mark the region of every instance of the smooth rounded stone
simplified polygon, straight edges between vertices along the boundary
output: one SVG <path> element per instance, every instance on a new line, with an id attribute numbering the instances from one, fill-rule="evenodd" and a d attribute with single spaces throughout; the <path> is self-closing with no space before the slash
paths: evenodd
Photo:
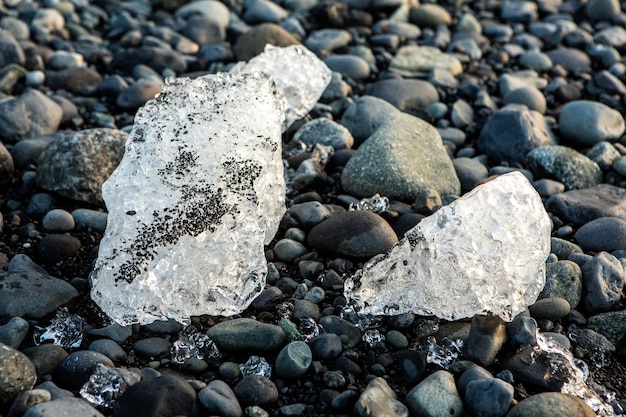
<path id="1" fill-rule="evenodd" d="M 317 118 L 303 125 L 296 133 L 293 138 L 294 141 L 301 141 L 308 146 L 312 147 L 318 144 L 326 146 L 332 146 L 335 150 L 346 149 L 350 149 L 354 144 L 354 138 L 348 129 L 342 125 L 329 119 L 323 118 Z"/>
<path id="2" fill-rule="evenodd" d="M 284 295 L 282 291 L 277 287 L 272 286 L 262 291 L 256 299 L 252 302 L 251 306 L 254 310 L 259 311 L 271 311 L 284 299 Z"/>
<path id="3" fill-rule="evenodd" d="M 282 349 L 276 359 L 275 366 L 275 371 L 278 376 L 282 378 L 295 379 L 302 377 L 307 372 L 312 361 L 312 352 L 309 346 L 305 343 L 301 341 L 293 341 Z"/>
<path id="4" fill-rule="evenodd" d="M 45 229 L 49 231 L 60 232 L 65 232 L 73 230 L 75 226 L 75 221 L 71 214 L 65 210 L 61 209 L 55 209 L 48 212 L 44 217 L 42 221 L 42 225 Z"/>
<path id="5" fill-rule="evenodd" d="M 15 349 L 18 349 L 29 331 L 29 323 L 21 317 L 12 317 L 8 322 L 0 327 L 0 343 L 1 343 Z"/>
<path id="6" fill-rule="evenodd" d="M 240 318 L 232 320 L 224 321 L 213 326 L 207 331 L 207 335 L 216 343 L 219 349 L 227 351 L 243 351 L 247 350 L 258 351 L 271 351 L 280 349 L 286 342 L 286 336 L 282 329 L 276 325 L 258 322 L 258 321 L 246 318 Z"/>
<path id="7" fill-rule="evenodd" d="M 80 240 L 72 236 L 65 234 L 48 234 L 38 244 L 36 250 L 37 260 L 44 265 L 51 265 L 66 259 L 77 253 L 81 246 Z"/>
<path id="8" fill-rule="evenodd" d="M 619 0 L 591 0 L 586 3 L 585 10 L 587 16 L 593 20 L 600 21 L 605 20 L 610 21 L 617 15 L 621 13 L 621 8 Z"/>
<path id="9" fill-rule="evenodd" d="M 396 349 L 403 349 L 407 348 L 409 344 L 409 340 L 407 338 L 404 334 L 397 330 L 389 330 L 385 335 L 386 342 L 391 346 Z"/>
<path id="10" fill-rule="evenodd" d="M 120 70 L 127 74 L 131 74 L 136 65 L 141 64 L 145 65 L 160 73 L 167 70 L 178 74 L 186 71 L 188 66 L 186 61 L 183 55 L 167 47 L 153 46 L 142 46 L 138 48 L 131 48 L 117 52 L 113 57 L 113 61 L 111 64 L 112 69 Z"/>
<path id="11" fill-rule="evenodd" d="M 486 417 L 501 417 L 505 415 L 510 408 L 514 393 L 514 389 L 512 385 L 498 378 L 490 378 L 488 379 L 476 380 L 468 383 L 464 396 L 465 400 L 464 404 L 472 415 Z"/>
<path id="12" fill-rule="evenodd" d="M 114 416 L 119 417 L 155 417 L 178 416 L 195 416 L 197 412 L 196 392 L 190 384 L 181 378 L 171 375 L 166 375 L 161 377 L 142 380 L 130 386 L 118 399 L 114 407 Z"/>
<path id="13" fill-rule="evenodd" d="M 60 30 L 64 28 L 65 24 L 65 20 L 61 12 L 55 9 L 51 8 L 43 8 L 36 11 L 31 21 L 31 25 L 36 26 L 43 29 L 47 31 Z"/>
<path id="14" fill-rule="evenodd" d="M 99 339 L 94 341 L 89 345 L 88 350 L 100 353 L 106 356 L 114 362 L 125 362 L 127 357 L 126 353 L 122 347 L 115 341 L 110 339 Z"/>
<path id="15" fill-rule="evenodd" d="M 273 23 L 265 23 L 256 26 L 244 34 L 239 37 L 234 47 L 235 55 L 238 61 L 247 61 L 264 51 L 265 45 L 270 44 L 275 46 L 284 47 L 301 44 L 297 39 L 283 28 Z"/>
<path id="16" fill-rule="evenodd" d="M 310 339 L 308 342 L 312 353 L 313 359 L 318 360 L 328 360 L 335 359 L 340 355 L 343 350 L 343 347 L 341 339 L 337 334 L 331 333 L 324 333 Z"/>
<path id="17" fill-rule="evenodd" d="M 397 108 L 389 102 L 379 98 L 367 95 L 358 98 L 355 102 L 350 105 L 343 115 L 340 123 L 350 131 L 354 139 L 354 147 L 357 148 L 379 128 L 390 114 L 394 114 L 398 112 Z"/>
<path id="18" fill-rule="evenodd" d="M 487 154 L 489 158 L 497 162 L 503 161 L 514 162 L 524 162 L 527 154 L 536 148 L 555 144 L 554 138 L 542 115 L 538 112 L 530 110 L 523 106 L 510 105 L 494 112 L 482 129 L 478 141 L 478 147 Z"/>
<path id="19" fill-rule="evenodd" d="M 378 377 L 370 381 L 359 397 L 354 407 L 354 414 L 360 417 L 376 417 L 383 416 L 408 417 L 409 413 L 407 407 L 401 402 L 397 400 L 396 393 L 389 386 L 384 378 Z"/>
<path id="20" fill-rule="evenodd" d="M 22 417 L 29 409 L 35 405 L 47 402 L 51 400 L 51 393 L 43 389 L 31 389 L 33 390 L 24 391 L 16 398 L 8 412 L 7 417 Z"/>
<path id="21" fill-rule="evenodd" d="M 461 62 L 457 57 L 452 54 L 443 53 L 439 48 L 428 46 L 407 45 L 400 48 L 392 60 L 389 68 L 395 72 L 411 76 L 420 75 L 426 75 L 436 69 L 441 69 L 446 70 L 456 76 L 463 72 L 463 67 Z"/>
<path id="22" fill-rule="evenodd" d="M 313 227 L 308 234 L 307 243 L 314 249 L 337 256 L 360 258 L 370 258 L 377 254 L 384 253 L 397 242 L 397 236 L 389 224 L 380 216 L 372 212 L 360 211 L 349 211 L 332 216 Z"/>
<path id="23" fill-rule="evenodd" d="M 415 117 L 405 113 L 397 113 L 389 116 L 369 139 L 361 145 L 347 163 L 342 173 L 341 183 L 345 191 L 359 197 L 370 197 L 376 193 L 401 201 L 414 201 L 421 189 L 428 188 L 438 191 L 442 195 L 460 195 L 460 183 L 438 133 L 431 125 Z"/>
<path id="24" fill-rule="evenodd" d="M 0 143 L 0 184 L 10 182 L 14 172 L 14 163 L 13 158 L 11 154 L 4 145 Z"/>
<path id="25" fill-rule="evenodd" d="M 425 352 L 412 350 L 401 350 L 394 354 L 401 374 L 408 384 L 414 384 L 422 380 L 426 372 L 427 365 Z"/>
<path id="26" fill-rule="evenodd" d="M 184 329 L 184 325 L 173 319 L 169 319 L 167 320 L 156 320 L 149 324 L 142 326 L 142 328 L 156 335 L 174 335 L 180 332 Z"/>
<path id="27" fill-rule="evenodd" d="M 604 70 L 595 74 L 593 79 L 586 87 L 588 92 L 595 95 L 606 94 L 626 94 L 626 87 L 620 79 L 606 70 Z M 626 43 L 626 30 L 620 28 L 624 36 L 624 42 L 620 43 Z"/>
<path id="28" fill-rule="evenodd" d="M 44 344 L 27 348 L 22 351 L 30 360 L 34 366 L 38 377 L 40 378 L 45 375 L 51 375 L 62 360 L 68 356 L 67 352 L 59 346 L 52 344 Z"/>
<path id="29" fill-rule="evenodd" d="M 22 48 L 12 33 L 7 30 L 2 29 L 0 32 L 0 63 L 3 67 L 12 64 L 25 65 L 25 56 Z"/>
<path id="30" fill-rule="evenodd" d="M 72 135 L 64 136 L 51 143 L 39 156 L 37 174 L 37 185 L 47 190 L 52 191 L 72 199 L 102 206 L 103 204 L 101 186 L 117 166 L 122 158 L 125 144 L 128 134 L 120 130 L 101 128 L 95 128 L 77 132 Z"/>
<path id="31" fill-rule="evenodd" d="M 43 268 L 31 260 L 27 255 L 23 254 L 16 254 L 9 263 L 7 268 L 7 272 L 31 272 L 39 274 L 48 275 L 47 271 Z"/>
<path id="32" fill-rule="evenodd" d="M 618 345 L 626 335 L 626 310 L 619 310 L 621 311 L 607 312 L 594 315 L 588 318 L 587 323 L 588 328 L 604 336 L 614 345 Z"/>
<path id="33" fill-rule="evenodd" d="M 208 411 L 209 413 L 226 417 L 241 417 L 243 413 L 242 409 L 232 389 L 224 382 L 220 380 L 212 380 L 206 387 L 199 391 L 197 395 L 200 402 Z"/>
<path id="34" fill-rule="evenodd" d="M 325 299 L 325 291 L 320 287 L 313 287 L 305 294 L 304 299 L 305 301 L 309 301 L 315 304 L 319 304 L 321 302 Z M 323 264 L 322 267 L 323 269 Z"/>
<path id="35" fill-rule="evenodd" d="M 576 73 L 577 72 L 588 72 L 591 68 L 591 60 L 587 54 L 580 50 L 573 48 L 560 47 L 545 53 L 552 61 L 555 66 L 558 65 L 562 66 L 568 71 Z"/>
<path id="36" fill-rule="evenodd" d="M 519 63 L 523 66 L 534 70 L 538 72 L 546 72 L 550 70 L 554 65 L 552 61 L 549 56 L 542 52 L 537 50 L 531 50 L 522 54 L 519 59 Z"/>
<path id="37" fill-rule="evenodd" d="M 242 379 L 234 388 L 234 392 L 239 402 L 243 407 L 256 406 L 265 407 L 270 406 L 277 402 L 279 398 L 278 390 L 275 384 L 268 378 L 258 375 L 249 375 Z"/>
<path id="38" fill-rule="evenodd" d="M 116 74 L 114 75 L 105 76 L 99 85 L 98 84 L 97 92 L 103 96 L 115 98 L 123 91 L 128 88 L 128 84 L 126 80 L 119 75 Z"/>
<path id="39" fill-rule="evenodd" d="M 61 306 L 67 303 L 79 295 L 78 291 L 66 281 L 36 272 L 28 271 L 10 271 L 5 273 L 0 273 L 0 316 L 18 317 L 38 319 L 52 313 Z"/>
<path id="40" fill-rule="evenodd" d="M 426 110 L 432 118 L 437 120 L 441 119 L 447 115 L 448 111 L 447 105 L 441 102 L 437 102 L 427 106 Z M 438 131 L 442 137 L 444 141 L 446 140 L 443 136 L 442 130 L 443 131 L 446 129 L 438 128 Z M 437 83 L 433 83 L 431 79 L 428 80 L 435 85 L 439 85 Z M 454 129 L 453 127 L 448 129 Z"/>
<path id="41" fill-rule="evenodd" d="M 149 358 L 159 358 L 169 354 L 172 343 L 164 338 L 158 337 L 151 337 L 139 340 L 132 345 L 132 349 L 138 354 L 144 357 Z"/>
<path id="42" fill-rule="evenodd" d="M 531 316 L 537 320 L 544 319 L 555 321 L 569 314 L 571 307 L 568 301 L 562 298 L 556 297 L 546 297 L 538 300 L 532 305 L 529 308 Z"/>
<path id="43" fill-rule="evenodd" d="M 439 101 L 439 96 L 437 91 L 433 85 L 423 80 L 411 79 L 384 79 L 374 83 L 368 93 L 373 96 L 384 100 L 392 104 L 399 110 L 407 112 L 426 109 L 430 105 Z"/>
<path id="44" fill-rule="evenodd" d="M 595 313 L 616 310 L 622 307 L 620 303 L 625 283 L 625 275 L 623 266 L 619 259 L 609 253 L 603 252 L 599 252 L 594 258 L 583 265 L 582 270 L 582 278 L 585 290 L 584 305 L 586 311 L 590 313 Z"/>
<path id="45" fill-rule="evenodd" d="M 577 145 L 586 146 L 592 146 L 601 141 L 613 141 L 619 138 L 624 133 L 625 125 L 623 117 L 618 111 L 613 109 L 602 103 L 584 100 L 578 100 L 566 104 L 562 109 L 559 118 L 559 125 L 560 135 L 565 139 Z"/>
<path id="46" fill-rule="evenodd" d="M 546 112 L 547 106 L 545 97 L 542 92 L 533 86 L 525 86 L 513 90 L 506 94 L 503 100 L 504 105 L 513 104 L 519 104 L 524 105 L 530 109 L 538 112 L 542 114 Z"/>
<path id="47" fill-rule="evenodd" d="M 542 335 L 546 341 L 555 345 L 566 351 L 571 350 L 571 344 L 567 336 L 559 333 L 553 332 L 541 332 Z"/>
<path id="48" fill-rule="evenodd" d="M 22 392 L 29 390 L 34 386 L 37 379 L 36 371 L 34 366 L 27 356 L 15 349 L 0 342 L 0 368 L 3 372 L 0 372 L 0 404 L 12 401 Z"/>
<path id="49" fill-rule="evenodd" d="M 468 191 L 475 187 L 479 183 L 489 176 L 487 168 L 481 163 L 478 160 L 470 158 L 454 158 L 453 163 L 457 175 L 461 183 L 461 187 L 462 191 Z"/>
<path id="50" fill-rule="evenodd" d="M 199 15 L 193 15 L 188 19 L 184 28 L 181 33 L 190 39 L 200 45 L 209 45 L 218 44 L 224 40 L 226 35 L 224 27 L 207 16 Z"/>
<path id="51" fill-rule="evenodd" d="M 58 128 L 62 117 L 62 109 L 52 100 L 37 90 L 30 89 L 26 89 L 21 95 L 1 102 L 0 105 L 0 140 L 6 143 L 12 144 L 26 138 L 36 137 L 42 135 L 55 132 Z"/>
<path id="52" fill-rule="evenodd" d="M 45 193 L 35 193 L 30 199 L 26 211 L 28 215 L 35 217 L 42 217 L 48 212 L 56 207 L 58 203 L 56 198 L 49 194 Z"/>
<path id="53" fill-rule="evenodd" d="M 100 74 L 96 71 L 86 67 L 73 67 L 54 72 L 50 72 L 46 73 L 46 77 L 45 84 L 53 90 L 66 90 L 74 94 L 81 94 L 88 90 L 94 89 L 98 87 L 102 80 Z"/>
<path id="54" fill-rule="evenodd" d="M 565 190 L 565 186 L 561 183 L 557 181 L 549 179 L 539 179 L 541 180 L 534 181 L 533 185 L 539 194 L 543 197 L 551 197 L 551 196 L 563 193 Z"/>
<path id="55" fill-rule="evenodd" d="M 459 393 L 462 397 L 465 397 L 466 388 L 469 383 L 476 381 L 483 380 L 487 380 L 493 378 L 493 374 L 486 369 L 478 365 L 475 365 L 464 371 L 459 378 L 456 385 Z"/>
<path id="56" fill-rule="evenodd" d="M 174 14 L 175 17 L 180 18 L 191 18 L 195 13 L 209 19 L 217 24 L 221 27 L 226 28 L 230 21 L 230 13 L 227 7 L 219 1 L 215 0 L 200 0 L 185 4 L 184 4 L 177 8 Z"/>
<path id="57" fill-rule="evenodd" d="M 297 299 L 293 301 L 294 307 L 292 313 L 292 317 L 296 320 L 300 320 L 303 318 L 311 318 L 316 321 L 318 321 L 321 315 L 320 310 L 318 305 L 310 301 L 302 299 Z M 307 288 L 303 288 L 302 297 L 304 297 Z"/>
<path id="58" fill-rule="evenodd" d="M 475 315 L 472 320 L 469 336 L 466 343 L 466 357 L 471 360 L 483 366 L 490 366 L 506 340 L 506 327 L 502 319 L 497 316 L 491 316 Z"/>
<path id="59" fill-rule="evenodd" d="M 63 397 L 54 400 L 35 405 L 27 410 L 23 417 L 55 417 L 59 416 L 76 417 L 104 417 L 104 415 L 99 412 L 88 403 L 82 399 L 69 397 Z"/>
<path id="60" fill-rule="evenodd" d="M 473 123 L 474 116 L 474 112 L 472 108 L 465 100 L 459 99 L 453 104 L 452 109 L 451 116 L 451 120 L 454 126 L 461 129 L 464 128 Z"/>
<path id="61" fill-rule="evenodd" d="M 269 22 L 272 23 L 278 23 L 288 17 L 289 13 L 277 4 L 267 0 L 249 0 L 245 2 L 245 9 L 243 15 L 245 22 L 252 25 Z"/>
<path id="62" fill-rule="evenodd" d="M 143 105 L 148 101 L 152 99 L 162 91 L 162 86 L 160 82 L 152 79 L 140 79 L 129 87 L 125 89 L 117 96 L 116 103 L 118 106 L 124 109 L 135 109 Z"/>
<path id="63" fill-rule="evenodd" d="M 275 255 L 280 261 L 289 262 L 293 262 L 297 258 L 307 253 L 308 253 L 308 249 L 301 243 L 290 239 L 280 239 L 275 245 L 273 249 Z"/>
<path id="64" fill-rule="evenodd" d="M 559 416 L 578 417 L 592 417 L 596 415 L 595 413 L 584 401 L 577 397 L 559 392 L 545 392 L 531 396 L 516 404 L 506 415 L 506 417 L 555 417 Z"/>
<path id="65" fill-rule="evenodd" d="M 0 21 L 0 28 L 5 30 L 9 32 L 17 41 L 26 41 L 30 39 L 30 30 L 28 24 L 18 18 L 11 16 L 4 16 Z M 4 66 L 7 63 L 3 63 Z"/>
<path id="66" fill-rule="evenodd" d="M 542 178 L 546 177 L 555 179 L 564 184 L 567 190 L 589 188 L 601 183 L 603 178 L 602 172 L 598 165 L 584 155 L 568 147 L 555 145 L 553 146 L 544 146 L 531 150 L 526 156 L 526 165 L 536 178 Z"/>
<path id="67" fill-rule="evenodd" d="M 71 52 L 59 50 L 51 53 L 48 58 L 49 62 L 48 63 L 50 67 L 55 70 L 60 70 L 64 69 L 69 68 L 79 67 L 84 65 L 84 57 L 80 54 L 75 52 Z"/>
<path id="68" fill-rule="evenodd" d="M 41 389 L 45 390 L 49 392 L 51 396 L 51 400 L 54 400 L 65 397 L 73 398 L 74 394 L 70 391 L 60 388 L 55 384 L 51 381 L 44 381 L 44 382 L 36 386 L 35 389 Z"/>
<path id="69" fill-rule="evenodd" d="M 612 166 L 613 170 L 619 174 L 625 177 L 626 173 L 626 157 L 622 156 L 620 156 L 613 161 Z"/>
<path id="70" fill-rule="evenodd" d="M 501 359 L 501 366 L 512 373 L 516 382 L 530 385 L 542 391 L 560 391 L 564 384 L 569 380 L 571 376 L 565 364 L 566 359 L 559 355 L 553 355 L 543 351 L 537 352 L 535 346 L 525 345 L 519 347 L 513 355 Z M 533 357 L 533 361 L 528 359 Z"/>
<path id="71" fill-rule="evenodd" d="M 590 329 L 578 329 L 571 334 L 572 338 L 578 346 L 588 351 L 598 350 L 601 352 L 615 352 L 616 348 L 606 337 L 595 331 Z"/>
<path id="72" fill-rule="evenodd" d="M 521 315 L 518 315 L 507 327 L 507 332 L 509 336 L 510 342 L 514 347 L 525 345 L 535 346 L 537 343 L 536 335 L 538 325 L 534 318 Z"/>
<path id="73" fill-rule="evenodd" d="M 331 103 L 345 99 L 352 93 L 352 88 L 343 78 L 341 74 L 337 72 L 333 72 L 332 77 L 330 82 L 324 91 L 320 99 L 320 102 L 325 103 Z"/>
<path id="74" fill-rule="evenodd" d="M 529 23 L 536 20 L 538 16 L 537 7 L 536 3 L 529 1 L 518 1 L 514 2 L 506 2 L 501 5 L 500 16 L 506 21 L 522 23 Z"/>
<path id="75" fill-rule="evenodd" d="M 600 184 L 596 186 L 579 190 L 573 190 L 550 197 L 546 202 L 546 209 L 559 214 L 561 218 L 577 225 L 582 225 L 599 218 L 604 217 L 616 217 L 622 214 L 626 213 L 626 191 L 622 188 L 606 184 Z"/>
<path id="76" fill-rule="evenodd" d="M 566 300 L 572 309 L 577 307 L 581 300 L 582 294 L 582 272 L 580 267 L 574 262 L 567 260 L 559 260 L 559 261 L 546 264 L 546 283 L 539 297 L 539 298 L 558 297 Z"/>
<path id="77" fill-rule="evenodd" d="M 411 9 L 410 12 L 410 22 L 421 28 L 434 28 L 440 24 L 448 26 L 452 23 L 452 19 L 450 13 L 443 7 L 437 4 L 420 4 L 419 6 Z"/>
<path id="78" fill-rule="evenodd" d="M 108 213 L 90 209 L 79 208 L 70 212 L 73 218 L 77 229 L 89 228 L 97 232 L 102 233 L 105 231 L 107 222 Z"/>
<path id="79" fill-rule="evenodd" d="M 626 250 L 626 221 L 615 217 L 603 217 L 592 221 L 580 227 L 574 236 L 575 239 L 583 250 L 595 252 L 605 251 L 610 252 L 616 250 Z"/>
<path id="80" fill-rule="evenodd" d="M 332 55 L 324 59 L 324 63 L 333 71 L 340 73 L 344 76 L 346 76 L 355 81 L 361 81 L 368 78 L 370 75 L 370 68 L 368 63 L 362 58 L 358 56 L 347 54 L 335 54 L 337 55 Z"/>
<path id="81" fill-rule="evenodd" d="M 348 31 L 341 29 L 321 29 L 312 31 L 306 39 L 304 45 L 313 52 L 319 55 L 327 54 L 337 49 L 348 46 L 352 39 L 352 37 Z"/>
<path id="82" fill-rule="evenodd" d="M 441 370 L 430 375 L 416 386 L 407 394 L 405 402 L 412 414 L 427 417 L 441 417 L 445 416 L 458 417 L 463 414 L 463 403 L 458 393 L 455 383 L 454 378 L 451 373 Z"/>
<path id="83" fill-rule="evenodd" d="M 361 329 L 357 327 L 352 323 L 337 316 L 332 315 L 328 316 L 325 316 L 320 319 L 319 323 L 327 333 L 331 333 L 345 337 L 343 344 L 346 348 L 353 348 L 361 342 L 363 333 Z"/>
<path id="84" fill-rule="evenodd" d="M 53 381 L 62 388 L 66 388 L 77 392 L 88 380 L 98 365 L 101 364 L 109 368 L 113 368 L 114 364 L 108 357 L 98 352 L 86 350 L 80 350 L 70 354 L 60 362 L 54 371 L 53 376 Z"/>

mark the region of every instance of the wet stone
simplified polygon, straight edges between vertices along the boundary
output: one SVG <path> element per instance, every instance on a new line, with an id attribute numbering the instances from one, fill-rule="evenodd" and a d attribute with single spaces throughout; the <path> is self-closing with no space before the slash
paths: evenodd
<path id="1" fill-rule="evenodd" d="M 114 406 L 114 416 L 127 417 L 169 416 L 184 415 L 192 416 L 197 414 L 196 392 L 189 383 L 178 377 L 167 375 L 160 377 L 141 380 L 127 389 Z"/>
<path id="2" fill-rule="evenodd" d="M 619 138 L 623 134 L 625 126 L 624 120 L 621 114 L 617 111 L 601 103 L 582 100 L 571 102 L 565 105 L 561 111 L 559 121 L 559 129 L 562 137 L 574 144 L 584 146 L 592 146 L 601 141 L 613 141 Z"/>
<path id="3" fill-rule="evenodd" d="M 53 375 L 53 380 L 61 387 L 77 391 L 86 383 L 93 372 L 99 364 L 112 368 L 115 366 L 109 358 L 102 354 L 94 351 L 80 350 L 70 354 L 62 360 L 56 368 Z"/>
<path id="4" fill-rule="evenodd" d="M 564 193 L 554 195 L 547 200 L 546 204 L 546 208 L 551 211 L 555 211 L 561 215 L 564 219 L 578 225 L 585 224 L 593 220 L 603 217 L 617 217 L 618 215 L 626 213 L 626 191 L 622 188 L 606 184 L 600 184 L 590 188 L 586 188 L 578 190 L 571 190 Z"/>
<path id="5" fill-rule="evenodd" d="M 574 236 L 579 245 L 583 250 L 596 252 L 605 251 L 610 252 L 616 250 L 626 250 L 626 221 L 616 217 L 603 217 L 594 220 L 586 224 L 578 229 Z"/>
<path id="6" fill-rule="evenodd" d="M 77 398 L 65 397 L 35 405 L 24 414 L 24 417 L 52 417 L 62 415 L 70 417 L 76 416 L 93 417 L 101 417 L 105 416 L 83 400 Z"/>
<path id="7" fill-rule="evenodd" d="M 506 327 L 502 319 L 496 316 L 484 316 L 476 315 L 472 320 L 472 324 L 467 342 L 467 358 L 481 365 L 486 366 L 490 366 L 506 340 Z"/>
<path id="8" fill-rule="evenodd" d="M 532 317 L 538 319 L 536 320 L 546 319 L 554 321 L 566 316 L 570 311 L 571 307 L 568 301 L 562 298 L 556 297 L 547 297 L 538 300 L 533 305 L 529 307 L 530 311 Z"/>
<path id="9" fill-rule="evenodd" d="M 429 376 L 421 382 L 407 394 L 405 401 L 409 409 L 413 414 L 431 417 L 443 415 L 454 417 L 458 417 L 462 415 L 463 411 L 463 403 L 458 393 L 452 374 L 446 371 L 437 371 Z"/>
<path id="10" fill-rule="evenodd" d="M 513 399 L 514 389 L 512 385 L 498 378 L 491 378 L 470 382 L 467 386 L 464 397 L 466 406 L 470 412 L 476 415 L 487 415 L 495 417 L 501 417 L 505 415 L 509 409 Z"/>
<path id="11" fill-rule="evenodd" d="M 8 322 L 0 327 L 0 343 L 1 343 L 17 350 L 29 331 L 29 323 L 20 317 L 12 317 Z"/>
<path id="12" fill-rule="evenodd" d="M 132 344 L 132 349 L 140 355 L 149 358 L 159 358 L 165 355 L 169 354 L 172 343 L 167 340 L 163 338 L 157 337 L 151 337 L 142 339 Z"/>
<path id="13" fill-rule="evenodd" d="M 563 146 L 542 146 L 529 152 L 526 157 L 526 163 L 528 168 L 532 171 L 536 178 L 552 178 L 563 183 L 567 190 L 589 188 L 601 183 L 603 178 L 602 172 L 598 165 L 582 154 L 571 148 Z"/>

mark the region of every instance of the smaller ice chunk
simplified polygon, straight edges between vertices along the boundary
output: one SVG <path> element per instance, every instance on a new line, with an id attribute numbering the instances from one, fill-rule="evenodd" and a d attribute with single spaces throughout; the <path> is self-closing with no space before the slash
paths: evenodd
<path id="1" fill-rule="evenodd" d="M 362 337 L 363 341 L 365 341 L 369 346 L 373 348 L 377 347 L 382 346 L 385 340 L 385 336 L 377 329 L 372 329 L 365 331 Z"/>
<path id="2" fill-rule="evenodd" d="M 208 336 L 199 332 L 194 326 L 188 326 L 179 333 L 179 338 L 173 344 L 171 350 L 172 358 L 172 362 L 179 364 L 183 364 L 186 360 L 191 358 L 200 359 L 217 359 L 221 358 L 221 354 L 215 342 Z"/>
<path id="3" fill-rule="evenodd" d="M 259 375 L 267 378 L 271 378 L 272 370 L 271 365 L 266 361 L 264 357 L 253 355 L 243 364 L 239 365 L 240 370 L 243 377 L 253 375 Z"/>
<path id="4" fill-rule="evenodd" d="M 238 74 L 242 73 L 263 72 L 268 74 L 273 78 L 274 82 L 282 97 L 285 116 L 283 123 L 283 131 L 286 131 L 289 126 L 306 115 L 317 102 L 330 82 L 332 71 L 313 53 L 301 45 L 294 45 L 286 47 L 278 47 L 268 44 L 264 52 L 251 59 L 247 64 L 237 65 L 231 69 L 231 73 Z"/>
<path id="5" fill-rule="evenodd" d="M 435 316 L 448 320 L 456 320 L 480 314 L 495 314 L 508 321 L 534 303 L 545 284 L 545 261 L 550 252 L 550 238 L 551 224 L 540 197 L 528 180 L 519 171 L 497 177 L 480 186 L 424 219 L 412 229 L 386 254 L 372 260 L 354 275 L 345 281 L 345 295 L 348 302 L 359 314 L 392 315 L 411 312 L 426 316 Z"/>
<path id="6" fill-rule="evenodd" d="M 382 196 L 375 194 L 374 196 L 367 198 L 363 198 L 357 203 L 350 204 L 349 211 L 363 210 L 370 211 L 377 213 L 381 213 L 389 209 L 389 201 L 388 197 Z"/>
<path id="7" fill-rule="evenodd" d="M 81 396 L 94 405 L 106 408 L 112 408 L 119 397 L 130 386 L 140 381 L 141 377 L 136 373 L 125 369 L 117 368 L 109 368 L 101 364 L 97 364 L 96 369 L 90 377 L 88 382 L 85 383 L 79 392 Z"/>
<path id="8" fill-rule="evenodd" d="M 439 343 L 434 336 L 429 336 L 426 341 L 424 348 L 427 354 L 426 358 L 428 363 L 434 364 L 438 365 L 447 370 L 458 357 L 463 353 L 464 347 L 464 343 L 462 339 L 451 339 L 444 337 Z"/>
<path id="9" fill-rule="evenodd" d="M 300 333 L 304 338 L 305 342 L 321 334 L 322 329 L 321 325 L 317 324 L 313 318 L 309 317 L 302 317 L 300 321 L 299 327 L 298 329 Z"/>
<path id="10" fill-rule="evenodd" d="M 78 315 L 68 313 L 67 308 L 63 307 L 58 310 L 56 316 L 46 328 L 36 328 L 34 334 L 34 343 L 37 345 L 50 341 L 54 344 L 64 348 L 79 348 L 83 340 L 83 326 L 84 320 Z"/>

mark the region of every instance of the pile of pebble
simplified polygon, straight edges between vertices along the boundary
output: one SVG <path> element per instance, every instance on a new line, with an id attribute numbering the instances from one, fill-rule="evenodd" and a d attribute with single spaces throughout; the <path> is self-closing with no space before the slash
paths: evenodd
<path id="1" fill-rule="evenodd" d="M 623 304 L 626 261 L 626 140 L 624 136 L 626 17 L 618 0 L 443 1 L 439 4 L 406 0 L 223 0 L 100 1 L 72 0 L 4 0 L 0 6 L 0 347 L 0 415 L 12 417 L 91 416 L 331 416 L 607 416 L 626 414 L 626 311 Z M 332 81 L 310 115 L 286 133 L 284 151 L 288 164 L 290 206 L 275 241 L 267 249 L 269 272 L 266 289 L 239 318 L 193 317 L 191 330 L 173 321 L 124 327 L 109 323 L 90 300 L 88 278 L 107 219 L 99 188 L 120 160 L 136 109 L 159 93 L 166 77 L 214 73 L 260 53 L 266 43 L 282 46 L 304 43 L 334 71 Z M 452 323 L 410 314 L 365 321 L 351 314 L 342 293 L 344 278 L 373 256 L 386 251 L 421 219 L 491 177 L 513 170 L 523 171 L 541 195 L 554 225 L 545 287 L 538 301 L 510 324 L 486 315 Z M 347 208 L 377 193 L 392 200 L 381 212 Z M 435 126 L 414 138 L 412 123 L 417 116 Z M 321 158 L 319 145 L 334 148 L 329 158 Z M 45 331 L 56 315 L 63 328 Z M 120 391 L 101 388 L 115 383 Z"/>

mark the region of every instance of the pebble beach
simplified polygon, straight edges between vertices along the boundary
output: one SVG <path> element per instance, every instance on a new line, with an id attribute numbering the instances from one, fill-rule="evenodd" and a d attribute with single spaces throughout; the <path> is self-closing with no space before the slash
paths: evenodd
<path id="1" fill-rule="evenodd" d="M 626 103 L 626 17 L 618 0 L 467 1 L 367 0 L 159 0 L 1 0 L 0 5 L 0 417 L 201 416 L 516 417 L 616 417 L 626 415 L 626 141 L 624 117 Z M 90 297 L 91 276 L 108 220 L 101 187 L 120 162 L 138 109 L 160 93 L 168 77 L 194 78 L 227 70 L 262 53 L 266 44 L 278 46 L 304 45 L 332 70 L 332 80 L 311 112 L 282 134 L 288 207 L 274 240 L 264 248 L 269 270 L 263 291 L 242 314 L 231 317 L 193 316 L 188 327 L 173 320 L 123 326 L 112 322 Z M 344 297 L 344 283 L 371 259 L 388 251 L 421 221 L 493 177 L 520 171 L 537 192 L 552 224 L 545 285 L 536 302 L 509 322 L 490 314 L 452 321 L 414 314 L 359 316 Z M 430 125 L 416 135 L 418 118 Z"/>

